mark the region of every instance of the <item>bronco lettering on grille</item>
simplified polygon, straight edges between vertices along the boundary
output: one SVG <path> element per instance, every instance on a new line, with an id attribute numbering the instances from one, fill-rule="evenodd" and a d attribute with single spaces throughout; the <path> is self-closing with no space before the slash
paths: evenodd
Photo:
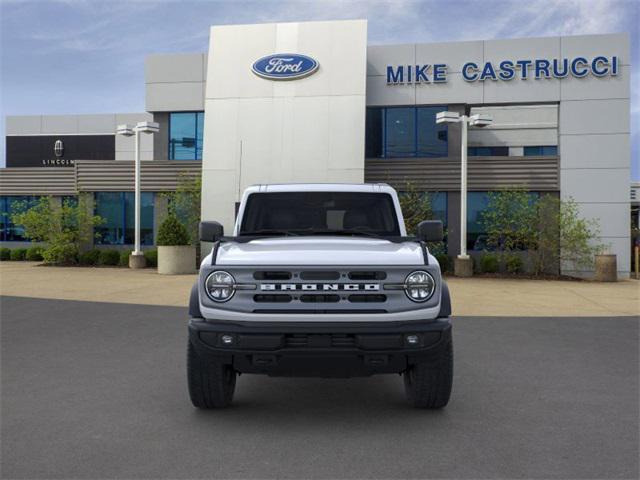
<path id="1" fill-rule="evenodd" d="M 379 291 L 380 287 L 379 284 L 368 283 L 364 284 L 351 283 L 347 284 L 339 283 L 278 283 L 276 284 L 271 283 L 267 284 L 261 284 L 259 288 L 263 291 Z"/>

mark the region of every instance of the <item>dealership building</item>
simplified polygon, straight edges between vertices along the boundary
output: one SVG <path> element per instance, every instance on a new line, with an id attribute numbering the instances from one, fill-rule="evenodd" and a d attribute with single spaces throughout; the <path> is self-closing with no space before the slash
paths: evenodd
<path id="1" fill-rule="evenodd" d="M 507 187 L 525 188 L 534 196 L 547 193 L 576 200 L 582 216 L 599 220 L 601 239 L 617 257 L 620 278 L 630 276 L 630 51 L 628 34 L 619 34 L 392 45 L 368 45 L 366 20 L 216 26 L 211 28 L 209 50 L 203 53 L 150 55 L 145 62 L 146 111 L 139 114 L 12 116 L 6 118 L 6 168 L 0 170 L 0 211 L 4 212 L 1 243 L 10 246 L 23 241 L 21 230 L 6 214 L 14 202 L 44 195 L 63 197 L 84 194 L 93 201 L 95 212 L 106 219 L 98 244 L 125 247 L 133 242 L 133 138 L 115 135 L 117 124 L 149 120 L 160 123 L 160 133 L 142 136 L 142 236 L 144 245 L 153 245 L 159 220 L 166 210 L 166 198 L 159 193 L 174 190 L 182 177 L 202 175 L 202 219 L 221 221 L 229 233 L 243 188 L 251 184 L 301 182 L 384 182 L 403 192 L 410 188 L 430 192 L 435 215 L 446 223 L 449 255 L 459 254 L 461 129 L 459 124 L 436 124 L 438 111 L 491 115 L 493 123 L 485 128 L 470 128 L 468 138 L 468 169 L 467 248 L 472 252 L 486 248 L 481 216 L 488 203 L 488 192 Z"/>

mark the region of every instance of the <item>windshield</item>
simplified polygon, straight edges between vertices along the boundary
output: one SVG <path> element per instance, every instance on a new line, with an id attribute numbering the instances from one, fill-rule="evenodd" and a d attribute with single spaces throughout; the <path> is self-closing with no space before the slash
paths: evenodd
<path id="1" fill-rule="evenodd" d="M 399 236 L 400 232 L 392 198 L 388 193 L 333 192 L 279 192 L 277 193 L 253 193 L 248 197 L 240 228 L 240 235 L 344 235 L 383 236 Z"/>

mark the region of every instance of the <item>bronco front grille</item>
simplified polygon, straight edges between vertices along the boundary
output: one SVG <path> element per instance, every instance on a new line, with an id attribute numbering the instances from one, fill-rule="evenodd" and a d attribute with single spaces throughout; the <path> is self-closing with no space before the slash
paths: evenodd
<path id="1" fill-rule="evenodd" d="M 289 315 L 321 314 L 342 315 L 347 319 L 349 314 L 380 314 L 404 311 L 423 306 L 415 304 L 408 299 L 403 289 L 386 288 L 387 285 L 398 285 L 403 283 L 407 275 L 419 267 L 398 265 L 368 267 L 364 266 L 265 266 L 261 267 L 241 266 L 225 268 L 234 276 L 237 283 L 246 287 L 237 289 L 233 297 L 224 307 L 235 311 L 260 314 Z"/>
<path id="2" fill-rule="evenodd" d="M 254 302 L 259 303 L 287 303 L 292 301 L 292 296 L 285 294 L 259 294 L 254 296 Z"/>

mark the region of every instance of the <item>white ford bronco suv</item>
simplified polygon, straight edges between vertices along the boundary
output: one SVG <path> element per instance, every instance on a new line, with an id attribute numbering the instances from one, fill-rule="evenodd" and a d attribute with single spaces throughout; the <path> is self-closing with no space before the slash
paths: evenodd
<path id="1" fill-rule="evenodd" d="M 201 408 L 225 407 L 233 400 L 237 374 L 249 373 L 279 376 L 353 377 L 384 373 L 403 374 L 406 394 L 411 405 L 423 408 L 442 408 L 448 403 L 452 386 L 453 362 L 450 296 L 437 261 L 425 244 L 442 240 L 443 229 L 441 221 L 425 220 L 418 225 L 416 237 L 407 237 L 398 197 L 394 189 L 385 184 L 287 184 L 252 186 L 245 191 L 239 208 L 233 236 L 225 236 L 219 222 L 201 222 L 200 241 L 213 242 L 212 250 L 202 261 L 198 280 L 192 289 L 189 307 L 188 386 L 192 405 Z"/>

